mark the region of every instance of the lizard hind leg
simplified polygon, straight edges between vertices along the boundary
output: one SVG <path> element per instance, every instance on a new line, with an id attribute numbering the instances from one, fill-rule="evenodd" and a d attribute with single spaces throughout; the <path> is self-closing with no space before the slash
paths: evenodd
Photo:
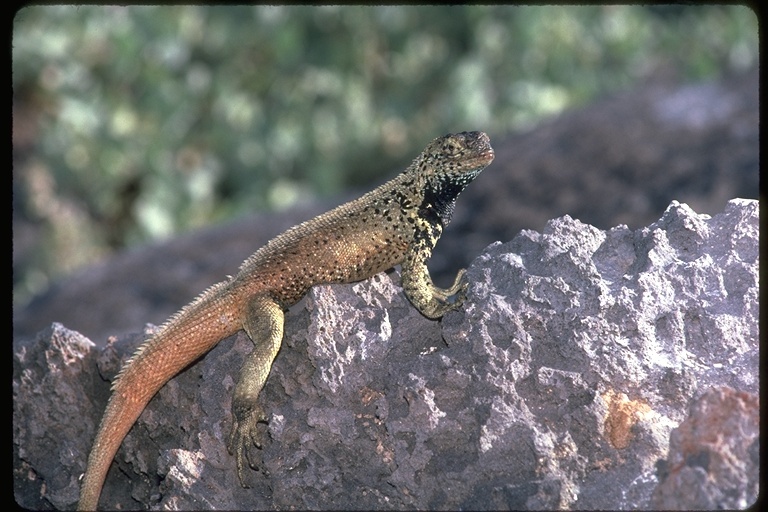
<path id="1" fill-rule="evenodd" d="M 246 460 L 251 468 L 256 468 L 255 458 L 250 457 L 253 447 L 262 447 L 262 436 L 258 428 L 258 422 L 267 422 L 267 416 L 258 402 L 258 396 L 268 377 L 272 363 L 280 348 L 283 336 L 284 312 L 278 303 L 266 296 L 253 296 L 248 302 L 243 323 L 244 330 L 254 344 L 253 351 L 245 358 L 232 400 L 232 413 L 233 425 L 228 444 L 229 453 L 235 456 L 239 480 L 242 486 L 246 487 L 244 467 Z"/>

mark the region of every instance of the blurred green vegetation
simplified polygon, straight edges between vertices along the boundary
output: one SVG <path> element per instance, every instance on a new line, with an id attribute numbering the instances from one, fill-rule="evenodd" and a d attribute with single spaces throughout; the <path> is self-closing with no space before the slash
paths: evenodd
<path id="1" fill-rule="evenodd" d="M 13 28 L 14 144 L 14 294 L 17 304 L 46 287 L 51 279 L 121 248 L 255 210 L 284 208 L 313 196 L 327 196 L 349 187 L 371 188 L 408 163 L 431 138 L 451 131 L 482 130 L 497 136 L 530 125 L 543 117 L 659 75 L 685 81 L 703 79 L 756 65 L 758 52 L 757 18 L 748 8 L 736 6 L 595 6 L 591 7 L 477 6 L 324 6 L 320 7 L 266 6 L 29 6 L 16 13 Z"/>

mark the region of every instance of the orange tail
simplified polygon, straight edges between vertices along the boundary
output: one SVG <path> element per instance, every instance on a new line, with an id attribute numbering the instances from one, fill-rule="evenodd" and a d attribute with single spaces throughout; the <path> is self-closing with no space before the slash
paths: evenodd
<path id="1" fill-rule="evenodd" d="M 226 305 L 240 302 L 229 299 L 225 305 L 220 292 L 226 283 L 219 283 L 201 295 L 198 299 L 171 318 L 156 335 L 140 347 L 122 370 L 113 386 L 113 392 L 104 414 L 90 454 L 82 485 L 78 510 L 96 510 L 102 487 L 112 461 L 123 440 L 148 403 L 161 387 L 192 362 L 212 349 L 220 340 L 237 332 L 241 327 L 236 309 Z"/>

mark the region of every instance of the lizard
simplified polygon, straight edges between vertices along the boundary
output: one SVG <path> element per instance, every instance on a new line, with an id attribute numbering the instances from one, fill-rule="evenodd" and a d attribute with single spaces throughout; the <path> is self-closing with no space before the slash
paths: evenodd
<path id="1" fill-rule="evenodd" d="M 209 288 L 171 317 L 133 353 L 112 383 L 112 391 L 89 455 L 80 493 L 78 510 L 95 510 L 111 463 L 123 440 L 153 396 L 173 377 L 213 348 L 218 342 L 243 330 L 255 346 L 246 357 L 232 395 L 232 429 L 227 441 L 228 451 L 235 459 L 239 481 L 246 488 L 244 466 L 257 467 L 252 461 L 252 450 L 263 446 L 262 434 L 256 426 L 269 420 L 258 399 L 282 342 L 285 311 L 300 300 L 313 285 L 361 281 L 401 264 L 401 283 L 405 295 L 416 309 L 428 319 L 438 319 L 451 310 L 458 308 L 465 299 L 468 286 L 463 269 L 458 272 L 452 285 L 445 290 L 433 284 L 426 264 L 444 228 L 451 219 L 457 197 L 478 174 L 493 161 L 495 155 L 487 135 L 482 132 L 462 132 L 435 138 L 399 175 L 363 196 L 289 229 L 268 242 L 243 262 L 237 274 Z"/>

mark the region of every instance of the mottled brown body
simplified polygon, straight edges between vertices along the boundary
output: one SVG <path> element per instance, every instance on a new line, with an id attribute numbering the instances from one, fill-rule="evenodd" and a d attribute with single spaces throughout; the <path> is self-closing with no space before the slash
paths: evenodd
<path id="1" fill-rule="evenodd" d="M 244 467 L 246 457 L 251 467 L 250 448 L 261 444 L 257 424 L 268 419 L 257 401 L 283 337 L 284 311 L 303 297 L 310 287 L 323 283 L 344 283 L 362 280 L 402 263 L 402 281 L 405 294 L 416 308 L 428 318 L 437 318 L 462 303 L 466 287 L 461 270 L 450 288 L 444 290 L 433 285 L 426 264 L 444 226 L 449 222 L 456 197 L 475 176 L 493 160 L 494 155 L 487 136 L 480 132 L 464 132 L 435 139 L 402 174 L 360 198 L 288 230 L 271 241 L 245 261 L 235 277 L 211 287 L 164 324 L 159 331 L 138 350 L 118 376 L 89 458 L 78 506 L 80 510 L 95 510 L 103 483 L 112 460 L 123 439 L 154 394 L 170 379 L 193 361 L 213 348 L 217 342 L 243 329 L 254 343 L 254 349 L 244 362 L 233 396 L 233 426 L 228 445 L 230 452 L 235 454 L 240 482 L 245 486 Z"/>

